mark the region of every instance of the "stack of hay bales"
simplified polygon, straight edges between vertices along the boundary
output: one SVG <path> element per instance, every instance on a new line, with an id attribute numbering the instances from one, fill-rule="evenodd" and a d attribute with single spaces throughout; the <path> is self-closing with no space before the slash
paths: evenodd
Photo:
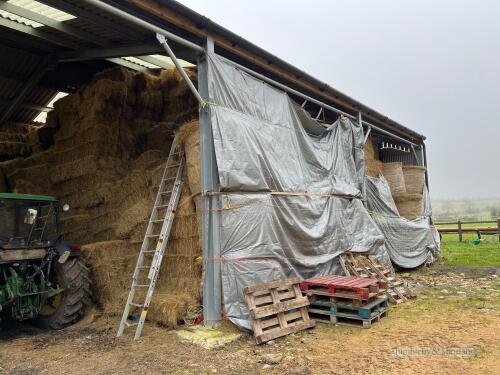
<path id="1" fill-rule="evenodd" d="M 379 177 L 382 172 L 382 167 L 383 169 L 382 163 L 379 159 L 376 142 L 369 136 L 364 146 L 365 150 L 365 163 L 366 175 L 373 177 Z"/>
<path id="2" fill-rule="evenodd" d="M 403 166 L 401 162 L 395 162 L 391 163 L 383 163 L 383 173 L 390 187 L 392 194 L 400 215 L 408 219 L 412 220 L 418 217 L 422 214 L 423 206 L 423 191 L 425 180 L 425 172 L 426 168 L 421 166 Z"/>
<path id="3" fill-rule="evenodd" d="M 29 138 L 29 133 L 27 129 L 19 125 L 5 125 L 0 127 L 0 161 L 10 160 L 19 157 L 26 157 L 30 155 L 32 151 Z"/>
<path id="4" fill-rule="evenodd" d="M 93 81 L 55 103 L 54 110 L 49 114 L 43 131 L 27 137 L 33 145 L 30 157 L 19 157 L 0 163 L 0 171 L 5 177 L 9 189 L 22 193 L 52 194 L 71 206 L 70 212 L 61 215 L 63 238 L 83 243 L 94 282 L 94 294 L 106 313 L 121 314 L 130 284 L 133 270 L 174 134 L 182 125 L 198 118 L 197 103 L 179 74 L 173 70 L 163 71 L 157 76 L 117 68 L 97 74 Z M 167 325 L 175 324 L 180 317 L 198 303 L 201 275 L 199 223 L 194 198 L 199 191 L 187 176 L 192 174 L 188 167 L 180 202 L 163 266 L 162 275 L 157 285 L 157 293 L 148 317 Z M 196 80 L 195 72 L 187 71 L 191 79 Z M 185 141 L 187 155 L 192 144 Z"/>

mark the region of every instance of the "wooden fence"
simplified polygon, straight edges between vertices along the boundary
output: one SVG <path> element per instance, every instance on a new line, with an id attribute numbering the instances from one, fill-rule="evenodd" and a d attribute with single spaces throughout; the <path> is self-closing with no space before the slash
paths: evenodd
<path id="1" fill-rule="evenodd" d="M 484 227 L 479 226 L 469 227 L 464 227 L 464 224 L 470 225 L 471 224 L 475 224 L 479 225 L 484 224 L 488 224 L 494 222 L 494 220 L 486 221 L 465 221 L 459 220 L 451 222 L 435 222 L 436 227 L 439 227 L 441 225 L 452 225 L 456 224 L 458 226 L 455 228 L 436 228 L 440 234 L 458 234 L 460 242 L 463 242 L 463 233 L 476 233 L 480 240 L 482 235 L 498 235 L 499 241 L 500 243 L 500 218 L 496 220 L 496 227 Z"/>

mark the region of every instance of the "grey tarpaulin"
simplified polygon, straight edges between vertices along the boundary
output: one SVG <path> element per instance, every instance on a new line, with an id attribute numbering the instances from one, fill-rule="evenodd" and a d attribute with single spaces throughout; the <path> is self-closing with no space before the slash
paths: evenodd
<path id="1" fill-rule="evenodd" d="M 319 275 L 342 273 L 336 256 L 345 251 L 369 252 L 385 263 L 391 264 L 384 246 L 384 239 L 360 199 L 364 190 L 364 159 L 362 127 L 347 118 L 339 119 L 327 129 L 313 119 L 282 92 L 240 70 L 229 61 L 213 54 L 208 54 L 209 93 L 214 142 L 221 189 L 221 223 L 220 227 L 223 293 L 226 312 L 229 318 L 238 325 L 250 328 L 249 318 L 242 291 L 245 286 L 295 276 L 307 278 Z"/>
<path id="2" fill-rule="evenodd" d="M 422 216 L 414 220 L 410 220 L 400 217 L 390 191 L 389 185 L 383 176 L 379 178 L 367 177 L 366 184 L 366 189 L 367 195 L 366 204 L 372 217 L 385 238 L 385 245 L 393 262 L 400 267 L 409 268 L 417 267 L 423 264 L 427 261 L 433 260 L 434 256 L 439 250 L 439 235 L 436 236 L 436 230 L 429 225 L 429 219 L 431 212 L 427 188 L 424 188 L 424 200 Z"/>

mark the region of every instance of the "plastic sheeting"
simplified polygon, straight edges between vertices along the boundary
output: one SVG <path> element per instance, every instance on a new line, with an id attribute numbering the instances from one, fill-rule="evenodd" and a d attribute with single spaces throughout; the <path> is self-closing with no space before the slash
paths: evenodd
<path id="1" fill-rule="evenodd" d="M 221 190 L 220 201 L 221 209 L 216 212 L 221 218 L 220 232 L 223 294 L 226 313 L 231 320 L 242 327 L 251 328 L 242 290 L 244 286 L 296 276 L 306 278 L 322 275 L 343 273 L 336 257 L 344 251 L 367 252 L 389 265 L 390 261 L 384 246 L 384 238 L 360 200 L 365 188 L 363 138 L 363 128 L 346 118 L 339 119 L 327 129 L 313 119 L 290 99 L 286 93 L 276 89 L 240 70 L 229 61 L 213 54 L 207 54 L 212 129 Z"/>
<path id="2" fill-rule="evenodd" d="M 373 219 L 385 238 L 385 245 L 392 261 L 397 265 L 404 268 L 412 268 L 417 267 L 429 261 L 432 261 L 439 250 L 439 236 L 434 228 L 429 225 L 429 219 L 431 212 L 428 192 L 426 186 L 424 189 L 423 209 L 422 216 L 414 220 L 410 220 L 400 217 L 396 206 L 392 197 L 388 183 L 382 175 L 380 178 L 367 177 L 366 184 L 366 205 Z"/>

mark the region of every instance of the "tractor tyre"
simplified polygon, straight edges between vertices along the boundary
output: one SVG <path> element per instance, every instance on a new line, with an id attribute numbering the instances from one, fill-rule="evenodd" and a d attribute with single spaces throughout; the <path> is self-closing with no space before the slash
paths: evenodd
<path id="1" fill-rule="evenodd" d="M 53 269 L 51 282 L 55 282 L 64 289 L 63 293 L 54 297 L 43 307 L 41 312 L 34 322 L 38 327 L 58 330 L 75 323 L 83 317 L 87 309 L 91 303 L 91 294 L 89 273 L 88 269 L 80 258 L 69 258 L 64 264 L 60 264 L 56 259 L 52 265 Z"/>

